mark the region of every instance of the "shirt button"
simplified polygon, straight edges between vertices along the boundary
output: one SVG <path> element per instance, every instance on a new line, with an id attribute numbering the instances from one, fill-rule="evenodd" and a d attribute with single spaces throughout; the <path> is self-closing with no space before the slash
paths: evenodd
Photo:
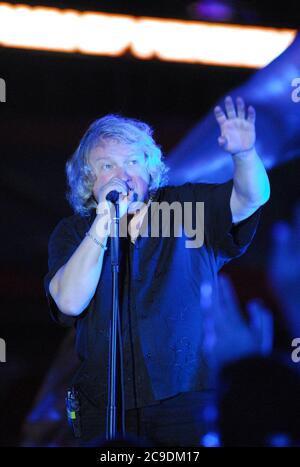
<path id="1" fill-rule="evenodd" d="M 146 356 L 146 358 L 150 359 L 151 357 L 151 353 L 147 353 Z"/>

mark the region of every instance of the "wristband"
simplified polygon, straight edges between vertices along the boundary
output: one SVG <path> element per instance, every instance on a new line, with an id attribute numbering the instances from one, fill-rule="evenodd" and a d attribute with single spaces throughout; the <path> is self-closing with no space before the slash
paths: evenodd
<path id="1" fill-rule="evenodd" d="M 99 246 L 101 246 L 101 247 L 105 252 L 108 249 L 107 246 L 103 245 L 98 239 L 93 236 L 92 236 L 90 232 L 86 232 L 86 236 L 90 237 L 94 242 L 95 243 Z"/>

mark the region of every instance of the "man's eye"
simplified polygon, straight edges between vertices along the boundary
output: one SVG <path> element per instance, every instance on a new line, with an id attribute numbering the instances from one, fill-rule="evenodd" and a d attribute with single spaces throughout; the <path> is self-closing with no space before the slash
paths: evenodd
<path id="1" fill-rule="evenodd" d="M 129 165 L 134 165 L 138 163 L 138 161 L 136 160 L 130 160 L 129 163 Z"/>
<path id="2" fill-rule="evenodd" d="M 109 170 L 113 167 L 112 166 L 111 164 L 103 164 L 102 167 L 102 169 L 107 170 Z"/>

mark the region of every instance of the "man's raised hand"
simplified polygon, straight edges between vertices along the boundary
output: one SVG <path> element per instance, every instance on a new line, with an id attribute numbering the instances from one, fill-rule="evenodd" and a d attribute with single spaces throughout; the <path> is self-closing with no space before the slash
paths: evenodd
<path id="1" fill-rule="evenodd" d="M 214 108 L 215 117 L 220 127 L 221 134 L 218 139 L 219 145 L 226 151 L 232 154 L 232 155 L 249 151 L 254 148 L 256 138 L 255 131 L 255 116 L 256 118 L 255 109 L 250 105 L 247 110 L 247 116 L 246 114 L 245 101 L 239 96 L 236 100 L 236 107 L 231 96 L 227 96 L 225 100 L 225 109 L 223 110 L 219 105 Z"/>

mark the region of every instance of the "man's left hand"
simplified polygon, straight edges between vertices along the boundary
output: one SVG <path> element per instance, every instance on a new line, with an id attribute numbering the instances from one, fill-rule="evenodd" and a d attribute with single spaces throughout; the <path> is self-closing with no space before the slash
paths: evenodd
<path id="1" fill-rule="evenodd" d="M 219 105 L 214 110 L 216 119 L 219 124 L 221 132 L 221 135 L 218 139 L 219 145 L 226 151 L 233 155 L 239 153 L 250 151 L 254 146 L 256 138 L 255 131 L 255 109 L 251 106 L 249 106 L 247 112 L 248 114 L 246 119 L 246 112 L 244 100 L 239 96 L 236 100 L 236 108 L 231 95 L 225 98 L 225 113 Z"/>

